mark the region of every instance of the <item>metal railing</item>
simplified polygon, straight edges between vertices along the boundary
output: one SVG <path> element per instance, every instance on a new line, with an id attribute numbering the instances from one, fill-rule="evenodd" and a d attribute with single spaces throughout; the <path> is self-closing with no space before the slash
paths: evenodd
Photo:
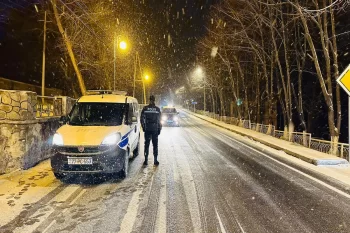
<path id="1" fill-rule="evenodd" d="M 64 96 L 57 96 L 53 97 L 45 96 L 37 96 L 36 111 L 36 118 L 59 117 L 57 116 L 67 115 L 70 111 L 75 103 L 76 103 L 76 99 Z"/>
<path id="2" fill-rule="evenodd" d="M 39 118 L 52 117 L 57 116 L 61 116 L 62 114 L 62 98 L 56 97 L 41 96 L 37 96 L 36 113 L 36 117 Z"/>
<path id="3" fill-rule="evenodd" d="M 207 116 L 212 118 L 223 122 L 241 127 L 265 134 L 267 134 L 279 139 L 292 142 L 308 148 L 313 149 L 325 153 L 334 155 L 349 160 L 349 144 L 340 142 L 336 143 L 329 141 L 324 140 L 312 139 L 312 134 L 304 132 L 294 132 L 290 133 L 283 131 L 275 129 L 275 126 L 271 125 L 267 125 L 255 123 L 252 123 L 248 120 L 243 120 L 233 117 L 220 116 L 219 114 L 197 110 L 196 113 Z"/>
<path id="4" fill-rule="evenodd" d="M 310 142 L 310 148 L 324 153 L 335 155 L 339 157 L 349 159 L 349 144 L 343 143 L 335 143 L 330 141 L 315 139 L 311 139 Z"/>

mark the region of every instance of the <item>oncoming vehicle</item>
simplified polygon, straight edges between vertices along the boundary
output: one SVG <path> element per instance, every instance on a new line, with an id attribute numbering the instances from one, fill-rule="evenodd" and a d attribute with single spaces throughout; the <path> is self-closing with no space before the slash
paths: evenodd
<path id="1" fill-rule="evenodd" d="M 178 113 L 175 107 L 171 107 L 167 106 L 168 107 L 163 107 L 162 111 L 161 124 L 164 125 L 168 125 L 179 126 L 179 116 L 178 118 L 179 111 Z"/>
<path id="2" fill-rule="evenodd" d="M 129 160 L 132 157 L 136 157 L 139 153 L 140 134 L 139 111 L 139 107 L 137 99 L 110 91 L 97 91 L 97 93 L 84 96 L 79 99 L 72 109 L 69 115 L 60 119 L 64 124 L 57 131 L 53 138 L 54 155 L 51 159 L 51 165 L 54 173 L 57 178 L 62 179 L 67 174 L 80 174 L 85 173 L 95 174 L 99 173 L 106 174 L 119 174 L 122 178 L 127 176 Z"/>

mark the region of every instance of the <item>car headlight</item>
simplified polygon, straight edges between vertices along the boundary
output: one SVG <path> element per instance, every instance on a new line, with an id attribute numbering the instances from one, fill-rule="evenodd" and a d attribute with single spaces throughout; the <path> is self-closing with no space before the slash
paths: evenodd
<path id="1" fill-rule="evenodd" d="M 110 145 L 115 145 L 120 141 L 121 137 L 119 133 L 115 133 L 110 135 L 109 135 L 106 137 L 104 139 L 101 144 L 102 145 L 107 145 L 112 146 Z"/>
<path id="2" fill-rule="evenodd" d="M 178 121 L 179 120 L 177 116 L 175 116 L 174 119 L 174 121 Z"/>
<path id="3" fill-rule="evenodd" d="M 162 121 L 166 121 L 167 120 L 167 116 L 162 116 Z"/>
<path id="4" fill-rule="evenodd" d="M 63 144 L 63 138 L 60 134 L 56 133 L 55 133 L 53 137 L 53 139 L 52 144 L 58 146 L 63 146 L 64 142 Z"/>

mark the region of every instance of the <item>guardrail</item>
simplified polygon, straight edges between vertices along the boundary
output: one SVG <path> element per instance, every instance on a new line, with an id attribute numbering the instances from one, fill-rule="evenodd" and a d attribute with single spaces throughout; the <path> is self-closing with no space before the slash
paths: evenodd
<path id="1" fill-rule="evenodd" d="M 349 144 L 345 143 L 337 143 L 325 140 L 312 139 L 312 133 L 300 132 L 295 132 L 289 133 L 284 131 L 276 130 L 274 125 L 267 125 L 255 123 L 252 123 L 248 120 L 244 120 L 233 117 L 220 116 L 219 114 L 215 114 L 210 112 L 205 112 L 200 110 L 196 110 L 196 113 L 207 116 L 212 118 L 223 122 L 259 132 L 265 134 L 270 135 L 276 138 L 298 144 L 305 147 L 329 154 L 336 155 L 336 156 L 350 160 L 349 155 Z"/>

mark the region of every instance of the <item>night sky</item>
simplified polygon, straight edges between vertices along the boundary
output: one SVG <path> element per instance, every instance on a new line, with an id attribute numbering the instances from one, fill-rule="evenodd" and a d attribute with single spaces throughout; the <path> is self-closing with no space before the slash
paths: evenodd
<path id="1" fill-rule="evenodd" d="M 138 49 L 144 66 L 151 69 L 155 79 L 152 86 L 154 91 L 165 92 L 172 88 L 176 88 L 184 84 L 185 76 L 194 67 L 196 60 L 195 49 L 198 42 L 206 33 L 205 26 L 209 20 L 209 8 L 219 0 L 134 0 L 132 4 L 121 1 L 114 1 L 115 8 L 120 8 L 116 17 L 125 30 L 130 32 L 134 44 L 138 45 Z M 17 69 L 0 66 L 0 76 L 10 79 L 39 84 L 40 82 L 40 53 L 32 59 L 39 59 L 36 63 L 38 66 L 32 74 L 28 74 L 20 68 L 14 63 L 21 63 L 25 52 L 27 42 L 23 33 L 29 31 L 29 28 L 24 28 L 21 32 L 21 26 L 16 28 L 11 28 L 14 24 L 10 21 L 15 19 L 19 22 L 26 20 L 32 20 L 34 25 L 33 31 L 38 40 L 31 43 L 37 43 L 38 50 L 41 45 L 40 37 L 42 32 L 40 29 L 40 16 L 35 12 L 34 3 L 48 7 L 50 6 L 43 1 L 37 0 L 1 0 L 0 5 L 0 62 L 6 62 L 8 57 L 15 55 L 15 57 L 10 58 L 12 65 L 9 66 Z M 19 40 L 15 47 L 12 45 L 11 51 L 18 50 L 16 53 L 8 54 L 8 48 L 4 48 L 7 44 L 3 41 L 10 41 Z M 61 85 L 55 82 L 55 78 L 48 78 L 48 85 L 54 87 Z M 27 49 L 33 48 L 33 44 Z M 129 4 L 127 9 L 125 4 Z M 130 25 L 131 20 L 134 22 Z"/>

